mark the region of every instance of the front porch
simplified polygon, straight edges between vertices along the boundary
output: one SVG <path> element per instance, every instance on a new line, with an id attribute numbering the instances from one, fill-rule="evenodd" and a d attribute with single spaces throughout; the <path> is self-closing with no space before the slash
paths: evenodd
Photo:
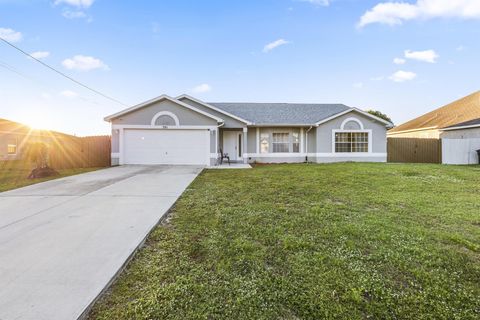
<path id="1" fill-rule="evenodd" d="M 266 163 L 301 162 L 305 162 L 307 157 L 307 144 L 309 132 L 308 128 L 298 127 L 255 127 L 233 128 L 225 128 L 221 127 L 218 129 L 217 152 L 217 158 L 216 165 L 220 165 L 224 163 L 240 163 L 246 164 L 255 162 Z M 313 129 L 310 133 L 312 139 L 316 133 Z"/>

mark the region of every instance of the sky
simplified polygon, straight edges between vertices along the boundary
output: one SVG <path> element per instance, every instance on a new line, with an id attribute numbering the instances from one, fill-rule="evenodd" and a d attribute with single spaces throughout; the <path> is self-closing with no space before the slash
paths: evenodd
<path id="1" fill-rule="evenodd" d="M 375 109 L 385 113 L 399 124 L 480 89 L 480 0 L 398 0 L 394 2 L 374 0 L 160 0 L 0 0 L 0 36 L 49 65 L 88 86 L 122 103 L 111 101 L 64 78 L 0 41 L 0 117 L 25 123 L 34 127 L 51 129 L 81 136 L 109 133 L 109 124 L 102 119 L 108 115 L 163 94 L 174 96 L 187 93 L 207 102 L 272 102 L 339 103 L 363 109 Z"/>

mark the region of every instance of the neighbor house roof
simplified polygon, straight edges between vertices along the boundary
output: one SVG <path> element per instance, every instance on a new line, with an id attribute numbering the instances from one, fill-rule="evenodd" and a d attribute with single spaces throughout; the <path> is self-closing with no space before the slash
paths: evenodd
<path id="1" fill-rule="evenodd" d="M 281 124 L 298 125 L 312 125 L 322 120 L 351 109 L 351 108 L 342 104 L 301 104 L 279 103 L 208 103 L 210 105 L 247 120 L 257 125 Z"/>
<path id="2" fill-rule="evenodd" d="M 475 119 L 480 118 L 480 90 L 472 94 L 454 102 L 416 118 L 394 128 L 389 130 L 389 134 L 394 133 L 398 133 L 406 131 L 412 131 L 426 129 L 439 129 L 444 128 Z"/>
<path id="3" fill-rule="evenodd" d="M 480 118 L 479 118 L 477 119 L 476 119 L 464 122 L 447 127 L 442 130 L 453 130 L 460 129 L 475 128 L 480 127 Z"/>

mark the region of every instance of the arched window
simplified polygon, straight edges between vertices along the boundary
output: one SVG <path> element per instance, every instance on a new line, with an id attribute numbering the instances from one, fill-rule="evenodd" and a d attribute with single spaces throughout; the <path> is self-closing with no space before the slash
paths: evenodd
<path id="1" fill-rule="evenodd" d="M 177 116 L 173 113 L 168 111 L 162 111 L 158 113 L 152 118 L 151 125 L 154 126 L 179 126 L 179 120 Z"/>
<path id="2" fill-rule="evenodd" d="M 371 148 L 371 130 L 365 130 L 362 122 L 356 118 L 352 117 L 344 120 L 341 125 L 341 130 L 333 130 L 333 137 L 334 141 L 333 150 L 336 153 L 368 153 Z"/>

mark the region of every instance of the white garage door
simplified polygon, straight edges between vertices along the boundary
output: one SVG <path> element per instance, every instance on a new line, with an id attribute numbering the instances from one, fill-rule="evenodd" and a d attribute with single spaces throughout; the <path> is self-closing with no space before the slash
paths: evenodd
<path id="1" fill-rule="evenodd" d="M 209 154 L 209 132 L 206 130 L 143 130 L 125 129 L 124 134 L 124 164 L 167 164 L 200 165 L 207 165 Z"/>

